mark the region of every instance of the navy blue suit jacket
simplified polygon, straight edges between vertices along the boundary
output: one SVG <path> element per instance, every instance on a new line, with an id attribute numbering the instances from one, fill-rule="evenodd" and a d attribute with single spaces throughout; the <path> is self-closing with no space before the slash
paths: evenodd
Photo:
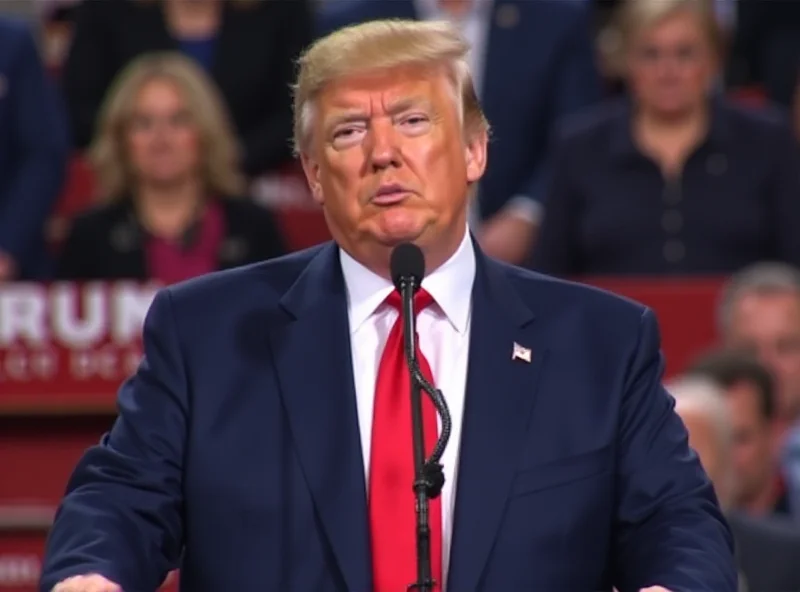
<path id="1" fill-rule="evenodd" d="M 479 201 L 482 218 L 489 218 L 515 197 L 524 197 L 540 202 L 544 201 L 547 182 L 547 148 L 556 124 L 566 116 L 596 102 L 601 96 L 600 78 L 595 63 L 589 20 L 590 14 L 589 3 L 566 0 L 496 0 L 486 47 L 481 104 L 492 127 L 491 152 L 487 170 L 479 186 Z M 358 0 L 349 2 L 334 1 L 322 6 L 318 19 L 317 34 L 323 35 L 346 25 L 379 19 L 396 18 L 414 19 L 418 17 L 412 0 Z M 501 16 L 510 10 L 517 15 L 515 22 Z"/>
<path id="2" fill-rule="evenodd" d="M 126 592 L 152 592 L 170 569 L 181 563 L 184 591 L 366 592 L 372 589 L 365 479 L 357 419 L 344 282 L 335 245 L 329 244 L 271 261 L 213 274 L 161 291 L 150 308 L 144 330 L 146 361 L 119 393 L 119 418 L 101 444 L 87 451 L 71 479 L 47 544 L 41 591 L 70 575 L 96 571 L 121 584 Z M 476 252 L 470 353 L 449 577 L 450 591 L 533 591 L 584 592 L 616 588 L 627 592 L 658 582 L 676 592 L 736 592 L 736 578 L 730 533 L 670 399 L 660 385 L 662 366 L 657 325 L 652 311 L 612 295 L 500 264 Z M 511 359 L 514 342 L 532 349 L 531 363 Z"/>
<path id="3" fill-rule="evenodd" d="M 44 279 L 52 272 L 45 248 L 45 223 L 59 194 L 64 177 L 69 147 L 65 112 L 54 87 L 49 81 L 39 56 L 32 32 L 26 22 L 0 17 L 0 250 L 12 255 L 19 269 L 22 279 Z"/>

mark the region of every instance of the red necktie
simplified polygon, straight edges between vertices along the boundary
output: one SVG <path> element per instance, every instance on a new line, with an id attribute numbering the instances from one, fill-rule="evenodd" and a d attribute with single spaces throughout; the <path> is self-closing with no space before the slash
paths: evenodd
<path id="1" fill-rule="evenodd" d="M 369 505 L 374 592 L 406 592 L 408 586 L 417 580 L 415 493 L 412 488 L 415 478 L 413 451 L 410 388 L 410 378 L 404 354 L 403 322 L 400 314 L 391 330 L 381 358 L 376 385 L 372 431 L 369 480 Z M 429 501 L 429 520 L 431 535 L 431 555 L 432 577 L 436 581 L 435 592 L 441 591 L 442 555 L 441 497 Z M 432 453 L 438 436 L 437 416 L 433 402 L 422 392 L 423 418 L 426 458 Z M 434 299 L 421 289 L 414 297 L 415 314 L 431 304 Z M 418 349 L 417 360 L 421 371 L 428 380 L 433 382 L 430 365 Z M 401 297 L 396 290 L 385 301 L 399 311 L 401 307 Z"/>

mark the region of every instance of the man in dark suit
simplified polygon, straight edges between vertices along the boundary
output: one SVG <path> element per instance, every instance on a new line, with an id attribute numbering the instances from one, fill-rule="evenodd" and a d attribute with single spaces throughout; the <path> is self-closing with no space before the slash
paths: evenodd
<path id="1" fill-rule="evenodd" d="M 739 486 L 733 461 L 734 427 L 730 407 L 721 386 L 712 378 L 693 372 L 689 377 L 679 380 L 667 387 L 676 400 L 676 409 L 687 427 L 691 444 L 698 454 L 714 485 L 720 504 L 727 510 L 726 515 L 735 539 L 737 558 L 740 571 L 740 590 L 750 592 L 797 592 L 800 588 L 800 532 L 790 520 L 774 516 L 758 519 L 733 510 L 736 490 Z"/>
<path id="2" fill-rule="evenodd" d="M 473 229 L 486 253 L 512 263 L 522 263 L 528 256 L 541 218 L 547 175 L 546 157 L 551 133 L 560 119 L 600 100 L 600 79 L 595 62 L 590 23 L 591 3 L 558 0 L 353 0 L 348 2 L 332 2 L 321 7 L 317 19 L 319 32 L 325 34 L 346 25 L 375 19 L 398 18 L 429 20 L 446 19 L 458 25 L 472 47 L 469 58 L 474 80 L 485 112 L 492 125 L 492 154 L 487 171 L 477 187 L 476 208 L 471 212 Z"/>
<path id="3" fill-rule="evenodd" d="M 687 444 L 687 435 L 660 383 L 662 368 L 656 320 L 648 309 L 606 293 L 512 268 L 484 256 L 467 231 L 467 199 L 486 166 L 488 125 L 470 82 L 465 41 L 449 24 L 380 21 L 319 40 L 301 59 L 295 102 L 295 139 L 313 196 L 322 206 L 335 242 L 287 257 L 212 275 L 159 293 L 144 327 L 145 362 L 119 393 L 119 419 L 100 445 L 88 451 L 73 475 L 48 542 L 40 590 L 95 592 L 152 590 L 178 564 L 187 590 L 404 591 L 416 575 L 411 414 L 396 291 L 390 278 L 389 257 L 396 245 L 412 240 L 424 253 L 427 271 L 416 304 L 420 370 L 444 392 L 452 417 L 451 443 L 443 456 L 446 484 L 430 508 L 432 570 L 436 591 L 581 590 L 733 592 L 736 584 L 731 538 L 708 479 Z M 438 421 L 425 404 L 426 444 L 432 446 Z"/>
<path id="4" fill-rule="evenodd" d="M 63 182 L 68 155 L 67 122 L 55 89 L 48 79 L 38 52 L 34 37 L 27 22 L 0 17 L 0 283 L 17 279 L 44 279 L 52 272 L 45 245 L 45 225 Z"/>

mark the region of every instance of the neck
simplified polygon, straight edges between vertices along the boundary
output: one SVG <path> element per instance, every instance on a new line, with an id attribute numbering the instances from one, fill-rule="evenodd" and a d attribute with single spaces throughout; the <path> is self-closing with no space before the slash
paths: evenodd
<path id="1" fill-rule="evenodd" d="M 465 220 L 462 233 L 452 233 L 452 236 L 442 237 L 435 246 L 428 244 L 424 240 L 414 241 L 422 250 L 425 258 L 425 276 L 429 275 L 444 264 L 456 253 L 464 238 L 464 233 L 468 232 Z M 390 263 L 391 255 L 394 247 L 386 247 L 379 249 L 371 249 L 367 252 L 356 249 L 345 249 L 352 257 L 374 273 L 391 281 Z M 344 244 L 340 240 L 335 240 L 340 245 Z"/>
<path id="2" fill-rule="evenodd" d="M 136 193 L 135 200 L 137 215 L 143 226 L 153 235 L 169 239 L 173 239 L 181 236 L 195 220 L 203 204 L 205 195 L 202 184 L 195 180 L 189 180 L 182 184 L 167 187 L 144 184 L 140 186 Z"/>
<path id="3" fill-rule="evenodd" d="M 634 128 L 639 135 L 651 137 L 657 136 L 665 140 L 682 138 L 689 139 L 696 139 L 706 132 L 709 124 L 710 116 L 708 107 L 704 106 L 699 107 L 676 114 L 662 114 L 642 109 L 635 115 Z"/>
<path id="4" fill-rule="evenodd" d="M 664 169 L 669 170 L 680 167 L 687 156 L 700 142 L 707 133 L 710 119 L 709 109 L 705 106 L 699 107 L 676 115 L 666 115 L 643 110 L 636 114 L 634 120 L 634 135 L 637 142 L 643 150 L 661 163 Z"/>

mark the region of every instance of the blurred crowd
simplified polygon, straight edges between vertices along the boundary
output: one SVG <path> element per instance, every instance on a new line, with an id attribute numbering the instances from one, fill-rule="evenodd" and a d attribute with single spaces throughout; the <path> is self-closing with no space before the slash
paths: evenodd
<path id="1" fill-rule="evenodd" d="M 255 183 L 268 174 L 302 169 L 292 149 L 292 85 L 298 54 L 316 37 L 352 23 L 379 18 L 447 19 L 457 23 L 473 47 L 470 57 L 474 83 L 492 129 L 488 171 L 474 191 L 471 229 L 484 250 L 497 258 L 563 277 L 626 276 L 649 277 L 730 276 L 719 310 L 720 350 L 711 352 L 670 385 L 692 441 L 713 481 L 737 537 L 743 585 L 752 592 L 800 590 L 800 425 L 800 2 L 793 0 L 157 0 L 3 0 L 0 11 L 0 281 L 136 279 L 172 283 L 212 271 L 281 255 L 292 249 L 274 212 L 253 198 Z M 52 224 L 73 160 L 85 162 L 92 174 L 84 209 L 58 228 Z"/>

